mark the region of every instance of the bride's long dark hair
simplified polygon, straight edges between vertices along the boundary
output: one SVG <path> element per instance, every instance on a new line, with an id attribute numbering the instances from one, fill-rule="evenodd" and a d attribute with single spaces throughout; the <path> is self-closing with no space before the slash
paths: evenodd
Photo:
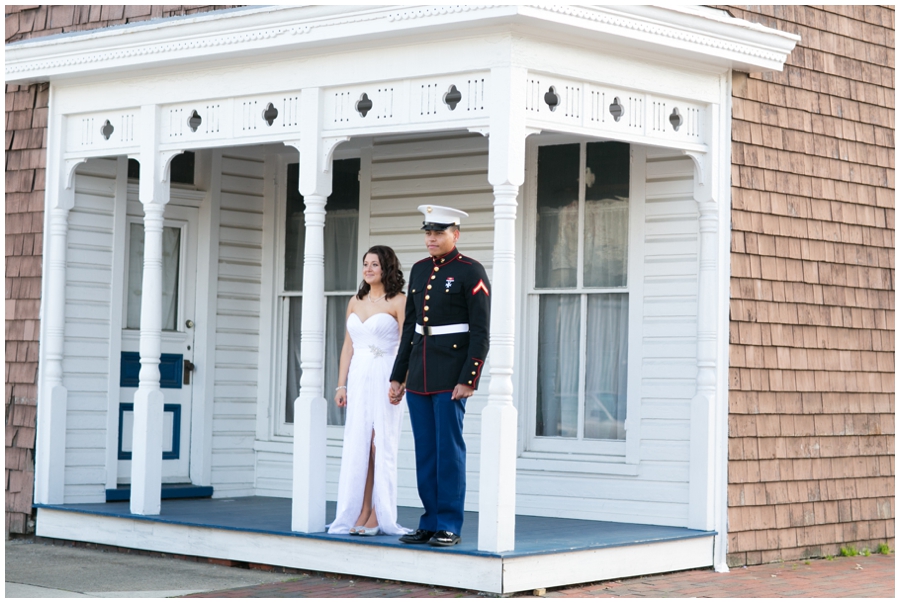
<path id="1" fill-rule="evenodd" d="M 385 292 L 385 298 L 389 299 L 402 292 L 405 282 L 399 261 L 393 249 L 387 246 L 377 245 L 370 248 L 362 257 L 364 262 L 367 255 L 372 254 L 377 256 L 382 269 L 382 282 Z M 361 300 L 370 293 L 370 285 L 363 280 L 356 297 Z"/>

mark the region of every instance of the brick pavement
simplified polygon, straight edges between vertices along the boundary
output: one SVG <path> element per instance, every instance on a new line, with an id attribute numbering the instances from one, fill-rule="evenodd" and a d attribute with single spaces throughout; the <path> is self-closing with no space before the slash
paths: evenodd
<path id="1" fill-rule="evenodd" d="M 813 598 L 870 597 L 895 597 L 894 574 L 894 554 L 777 563 L 732 569 L 729 573 L 717 573 L 710 570 L 697 570 L 550 589 L 542 596 L 555 598 L 566 597 L 794 597 Z M 190 597 L 226 598 L 293 597 L 347 598 L 354 597 L 446 598 L 475 597 L 480 593 L 461 590 L 337 575 L 308 573 L 298 575 L 298 579 L 286 582 L 198 594 Z M 532 596 L 530 592 L 517 596 Z"/>

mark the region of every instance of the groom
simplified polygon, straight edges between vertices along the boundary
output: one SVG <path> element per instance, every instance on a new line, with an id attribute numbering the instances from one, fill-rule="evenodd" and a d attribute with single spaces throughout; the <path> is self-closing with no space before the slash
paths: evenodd
<path id="1" fill-rule="evenodd" d="M 413 265 L 410 275 L 405 319 L 399 349 L 391 376 L 390 398 L 398 403 L 405 391 L 415 442 L 418 493 L 425 509 L 416 532 L 400 537 L 402 543 L 452 547 L 461 541 L 466 478 L 466 449 L 462 431 L 466 401 L 477 387 L 489 345 L 490 283 L 482 265 L 455 248 L 460 235 L 459 219 L 469 215 L 456 209 L 432 205 L 423 205 L 418 208 L 424 215 L 425 244 L 431 256 Z"/>

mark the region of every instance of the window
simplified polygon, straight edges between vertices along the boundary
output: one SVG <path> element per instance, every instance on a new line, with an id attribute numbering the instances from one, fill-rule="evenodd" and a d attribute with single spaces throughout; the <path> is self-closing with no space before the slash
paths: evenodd
<path id="1" fill-rule="evenodd" d="M 345 334 L 345 311 L 351 296 L 356 293 L 359 276 L 358 239 L 360 159 L 334 160 L 332 194 L 326 203 L 326 220 L 324 232 L 325 258 L 326 329 L 324 351 L 324 392 L 327 401 L 337 385 L 340 354 Z M 287 168 L 283 271 L 280 301 L 284 341 L 284 418 L 285 423 L 293 423 L 293 404 L 299 394 L 301 372 L 300 359 L 303 265 L 305 238 L 305 222 L 303 196 L 298 193 L 299 164 L 289 164 Z M 344 425 L 345 411 L 333 404 L 328 403 L 328 425 Z"/>
<path id="2" fill-rule="evenodd" d="M 534 233 L 534 270 L 530 276 L 529 315 L 537 325 L 537 345 L 532 354 L 534 405 L 529 437 L 531 449 L 550 451 L 611 451 L 602 443 L 624 441 L 628 391 L 629 307 L 629 243 L 630 145 L 617 142 L 583 142 L 538 146 Z"/>

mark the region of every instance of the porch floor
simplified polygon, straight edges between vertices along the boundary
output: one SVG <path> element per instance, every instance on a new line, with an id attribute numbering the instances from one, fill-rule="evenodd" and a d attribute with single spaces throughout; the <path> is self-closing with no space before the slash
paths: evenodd
<path id="1" fill-rule="evenodd" d="M 37 535 L 180 553 L 260 562 L 321 571 L 337 571 L 323 560 L 339 551 L 339 572 L 507 593 L 539 586 L 551 586 L 711 565 L 713 533 L 685 528 L 517 515 L 515 550 L 498 554 L 477 550 L 478 513 L 466 512 L 461 544 L 450 548 L 404 545 L 394 536 L 361 537 L 323 533 L 305 534 L 291 532 L 291 499 L 268 497 L 238 497 L 234 498 L 162 500 L 160 516 L 131 515 L 128 502 L 84 504 L 38 505 Z M 462 577 L 441 581 L 433 571 L 444 564 L 443 559 L 457 571 L 469 564 L 481 564 L 478 574 L 500 572 L 494 585 L 469 583 Z M 372 560 L 374 555 L 387 561 L 394 555 L 397 563 L 419 565 L 422 571 L 374 572 L 370 562 L 356 568 L 351 558 Z M 421 508 L 399 507 L 398 522 L 405 527 L 417 528 Z M 192 546 L 197 538 L 210 539 L 214 533 L 226 547 L 211 547 L 216 554 L 206 554 Z M 247 551 L 260 545 L 278 547 L 285 553 L 281 562 L 266 553 L 253 554 Z M 284 546 L 308 550 L 301 559 L 286 553 Z M 565 579 L 563 569 L 574 563 L 585 567 Z M 327 521 L 334 519 L 335 502 L 327 503 Z M 511 580 L 513 567 L 521 567 L 523 580 Z M 158 530 L 167 534 L 165 538 L 141 537 Z M 242 545 L 241 537 L 258 543 L 251 547 Z M 605 558 L 611 554 L 618 561 L 613 568 Z M 660 562 L 647 565 L 643 561 L 658 557 Z M 598 565 L 592 573 L 588 567 Z"/>

